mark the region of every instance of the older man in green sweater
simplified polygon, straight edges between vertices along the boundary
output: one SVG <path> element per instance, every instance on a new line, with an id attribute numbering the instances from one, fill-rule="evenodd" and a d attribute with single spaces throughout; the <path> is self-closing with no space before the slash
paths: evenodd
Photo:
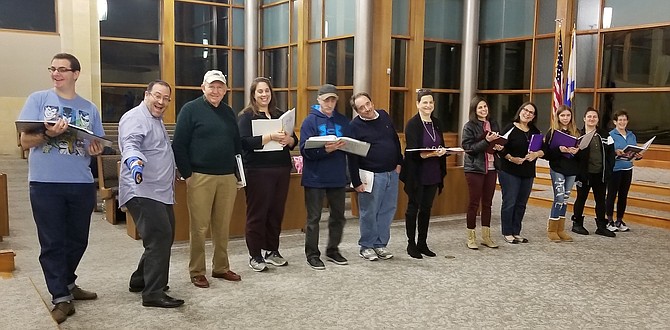
<path id="1" fill-rule="evenodd" d="M 238 128 L 234 112 L 228 105 L 222 102 L 227 90 L 226 79 L 221 71 L 211 70 L 206 73 L 201 87 L 204 95 L 185 104 L 178 115 L 173 142 L 173 149 L 177 166 L 182 177 L 186 179 L 187 191 L 187 199 L 190 221 L 190 255 L 189 270 L 192 283 L 197 287 L 206 288 L 210 286 L 206 277 L 205 252 L 205 242 L 206 234 L 211 226 L 211 235 L 214 248 L 212 277 L 233 281 L 241 280 L 240 276 L 230 270 L 227 249 L 230 223 L 237 190 L 236 165 L 235 155 L 242 152 Z"/>

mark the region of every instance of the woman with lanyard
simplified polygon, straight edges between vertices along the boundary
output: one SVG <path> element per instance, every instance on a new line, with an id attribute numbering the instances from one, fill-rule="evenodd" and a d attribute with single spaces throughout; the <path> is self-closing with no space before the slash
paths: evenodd
<path id="1" fill-rule="evenodd" d="M 441 193 L 444 185 L 443 181 L 446 174 L 446 157 L 447 153 L 445 148 L 441 130 L 436 118 L 432 114 L 434 110 L 434 102 L 432 90 L 420 89 L 417 94 L 417 100 L 416 105 L 419 112 L 407 122 L 405 130 L 406 146 L 404 163 L 401 169 L 400 179 L 404 184 L 404 190 L 408 197 L 408 204 L 405 216 L 406 231 L 408 239 L 407 253 L 414 258 L 420 259 L 424 256 L 435 257 L 435 253 L 428 248 L 427 237 L 432 206 L 436 193 Z M 435 151 L 406 151 L 410 149 L 422 149 L 434 147 Z M 415 235 L 418 228 L 418 237 Z"/>
<path id="2" fill-rule="evenodd" d="M 613 169 L 615 156 L 612 139 L 609 135 L 607 131 L 598 127 L 599 117 L 599 111 L 589 106 L 585 112 L 584 121 L 584 128 L 581 134 L 586 134 L 596 130 L 591 140 L 588 147 L 578 152 L 577 155 L 580 161 L 580 166 L 581 172 L 578 174 L 576 183 L 577 187 L 577 197 L 574 204 L 573 211 L 573 224 L 572 231 L 579 234 L 588 235 L 589 233 L 583 226 L 584 218 L 583 214 L 585 203 L 592 188 L 595 201 L 596 225 L 597 225 L 596 234 L 608 237 L 616 237 L 615 233 L 607 229 L 607 220 L 605 216 L 605 203 L 606 183 L 611 174 Z"/>

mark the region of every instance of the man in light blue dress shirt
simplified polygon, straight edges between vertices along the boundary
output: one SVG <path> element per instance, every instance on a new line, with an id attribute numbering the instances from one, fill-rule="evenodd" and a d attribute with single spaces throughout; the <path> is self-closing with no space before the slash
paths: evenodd
<path id="1" fill-rule="evenodd" d="M 119 179 L 119 205 L 127 208 L 135 221 L 138 232 L 143 239 L 145 250 L 139 262 L 137 270 L 131 276 L 129 286 L 131 292 L 142 292 L 142 305 L 148 307 L 174 308 L 183 305 L 184 301 L 170 297 L 166 294 L 169 272 L 171 249 L 174 238 L 175 221 L 173 208 L 174 196 L 175 163 L 169 137 L 163 123 L 163 115 L 171 99 L 171 87 L 165 81 L 157 80 L 149 84 L 142 103 L 124 114 L 119 123 L 119 146 L 121 153 L 121 169 Z"/>

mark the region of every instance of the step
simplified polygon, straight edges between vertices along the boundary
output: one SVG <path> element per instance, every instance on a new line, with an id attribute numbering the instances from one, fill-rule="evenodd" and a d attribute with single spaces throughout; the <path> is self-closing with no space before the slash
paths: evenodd
<path id="1" fill-rule="evenodd" d="M 670 219 L 667 217 L 640 213 L 640 211 L 627 209 L 625 219 L 626 222 L 642 224 L 661 228 L 670 229 Z M 553 205 L 553 198 L 531 196 L 528 203 L 535 206 L 546 207 L 548 210 Z M 586 215 L 595 216 L 595 211 L 594 206 L 587 203 L 584 209 L 584 214 Z M 567 212 L 572 213 L 573 209 L 573 204 L 569 203 Z"/>

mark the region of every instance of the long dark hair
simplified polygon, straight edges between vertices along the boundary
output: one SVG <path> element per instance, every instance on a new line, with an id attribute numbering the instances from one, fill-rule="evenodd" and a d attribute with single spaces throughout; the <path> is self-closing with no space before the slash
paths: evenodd
<path id="1" fill-rule="evenodd" d="M 520 114 L 527 105 L 531 105 L 534 109 L 535 112 L 533 118 L 529 123 L 529 127 L 533 127 L 536 128 L 536 124 L 538 116 L 538 109 L 536 105 L 532 102 L 526 102 L 521 105 L 517 111 L 514 119 L 513 122 L 519 123 L 520 121 Z"/>
<path id="2" fill-rule="evenodd" d="M 276 106 L 276 101 L 272 85 L 269 79 L 265 77 L 256 77 L 252 82 L 250 86 L 249 103 L 238 115 L 251 112 L 255 115 L 260 115 L 259 108 L 257 103 L 255 99 L 255 94 L 257 87 L 259 83 L 263 82 L 267 84 L 270 91 L 270 102 L 268 105 L 268 110 L 271 116 L 276 117 L 280 116 L 280 110 Z"/>
<path id="3" fill-rule="evenodd" d="M 476 96 L 472 98 L 469 109 L 469 120 L 472 121 L 476 122 L 478 121 L 478 117 L 476 111 L 479 103 L 481 102 L 485 102 L 488 108 L 488 103 L 483 97 L 479 96 Z M 490 110 L 489 108 L 489 112 L 486 117 L 486 120 L 489 120 L 490 114 Z"/>

